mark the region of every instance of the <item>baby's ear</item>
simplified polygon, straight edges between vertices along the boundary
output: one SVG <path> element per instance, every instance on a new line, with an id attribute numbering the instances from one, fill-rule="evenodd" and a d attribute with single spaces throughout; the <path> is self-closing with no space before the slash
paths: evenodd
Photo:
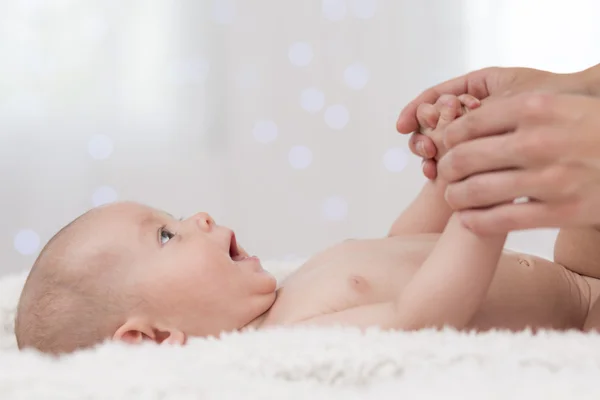
<path id="1" fill-rule="evenodd" d="M 130 344 L 138 344 L 145 340 L 150 340 L 159 344 L 163 343 L 179 345 L 184 345 L 186 341 L 186 335 L 178 329 L 174 329 L 154 326 L 146 320 L 139 318 L 131 318 L 118 328 L 113 336 L 113 340 L 118 341 L 123 341 Z"/>
<path id="2" fill-rule="evenodd" d="M 148 322 L 139 318 L 130 318 L 122 325 L 121 325 L 113 335 L 113 340 L 118 341 L 123 341 L 130 344 L 138 344 L 145 340 L 155 340 L 155 336 L 152 328 Z"/>

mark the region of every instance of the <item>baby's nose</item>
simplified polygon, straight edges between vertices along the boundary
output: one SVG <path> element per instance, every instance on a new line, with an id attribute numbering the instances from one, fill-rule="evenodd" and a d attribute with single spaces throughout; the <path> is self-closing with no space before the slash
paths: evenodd
<path id="1" fill-rule="evenodd" d="M 212 218 L 209 214 L 204 212 L 201 212 L 196 214 L 193 218 L 201 229 L 208 232 L 212 229 L 215 224 L 214 220 Z"/>

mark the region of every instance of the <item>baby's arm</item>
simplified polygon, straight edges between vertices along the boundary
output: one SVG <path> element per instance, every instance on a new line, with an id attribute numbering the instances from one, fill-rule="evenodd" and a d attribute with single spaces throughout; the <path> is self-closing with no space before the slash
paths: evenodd
<path id="1" fill-rule="evenodd" d="M 433 327 L 439 328 L 446 326 L 462 329 L 467 326 L 481 306 L 493 279 L 506 238 L 506 234 L 495 236 L 478 236 L 462 225 L 457 214 L 453 214 L 444 199 L 445 184 L 439 180 L 427 183 L 417 198 L 397 220 L 391 230 L 390 235 L 394 235 L 435 232 L 443 232 L 434 249 L 406 286 L 394 301 L 380 303 L 363 306 L 313 318 L 303 322 L 314 324 L 348 324 L 365 328 L 376 325 L 384 329 L 388 328 L 409 330 Z M 448 122 L 448 118 L 440 118 L 438 129 Z"/>
<path id="2" fill-rule="evenodd" d="M 467 327 L 484 300 L 495 273 L 504 244 L 507 235 L 482 237 L 476 235 L 462 225 L 455 213 L 450 220 L 434 249 L 423 264 L 395 300 L 361 306 L 329 314 L 320 315 L 297 323 L 312 325 L 349 325 L 365 329 L 375 326 L 385 329 L 416 330 L 426 328 L 441 328 L 445 326 L 461 329 Z"/>
<path id="3" fill-rule="evenodd" d="M 419 194 L 413 201 L 401 214 L 395 221 L 391 227 L 388 236 L 395 236 L 426 233 L 438 233 L 442 232 L 452 214 L 452 210 L 448 205 L 444 197 L 446 187 L 446 183 L 439 179 L 426 182 Z"/>
<path id="4" fill-rule="evenodd" d="M 396 326 L 403 329 L 450 326 L 460 329 L 468 325 L 480 307 L 487 293 L 495 273 L 506 239 L 506 234 L 494 236 L 478 236 L 462 225 L 457 214 L 453 214 L 444 199 L 445 183 L 438 178 L 435 182 L 429 182 L 415 201 L 397 221 L 393 230 L 408 233 L 443 232 L 431 253 L 396 300 L 394 317 Z M 440 108 L 440 116 L 437 128 L 429 132 L 438 149 L 438 158 L 445 153 L 440 135 L 444 126 L 462 113 L 456 110 L 458 100 L 451 96 L 442 96 L 441 101 L 446 104 Z M 463 99 L 459 102 L 463 104 L 473 104 L 472 99 Z"/>
<path id="5" fill-rule="evenodd" d="M 399 296 L 396 303 L 396 321 L 401 329 L 416 329 L 426 327 L 441 327 L 446 325 L 461 329 L 469 323 L 481 305 L 488 291 L 497 267 L 506 239 L 506 234 L 495 236 L 478 236 L 462 225 L 457 214 L 453 214 L 450 220 L 434 249 Z"/>
<path id="6" fill-rule="evenodd" d="M 441 233 L 448 222 L 452 212 L 444 197 L 446 185 L 441 179 L 426 182 L 426 183 L 417 197 L 402 213 L 393 224 L 387 236 L 396 236 L 409 234 L 432 233 Z M 473 105 L 472 109 L 477 107 L 479 103 L 474 97 L 468 96 L 460 99 L 455 96 L 441 96 L 435 105 L 425 104 L 417 110 L 417 117 L 424 133 L 432 138 L 438 150 L 437 158 L 446 153 L 441 138 L 442 131 L 450 122 L 462 115 L 466 104 Z"/>

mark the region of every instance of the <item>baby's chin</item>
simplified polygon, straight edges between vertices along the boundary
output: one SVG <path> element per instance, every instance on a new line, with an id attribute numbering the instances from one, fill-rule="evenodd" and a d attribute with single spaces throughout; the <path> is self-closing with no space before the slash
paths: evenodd
<path id="1" fill-rule="evenodd" d="M 234 263 L 239 270 L 248 281 L 249 283 L 253 282 L 261 287 L 260 293 L 265 294 L 273 292 L 277 289 L 277 280 L 273 274 L 272 274 L 264 268 L 259 258 L 255 256 L 247 256 L 249 257 L 240 258 L 238 261 L 234 260 Z"/>
<path id="2" fill-rule="evenodd" d="M 266 293 L 275 293 L 279 288 L 279 283 L 276 277 L 271 273 L 262 267 L 261 270 L 256 273 L 263 275 L 267 283 L 265 283 L 266 289 Z"/>
<path id="3" fill-rule="evenodd" d="M 245 268 L 257 272 L 265 272 L 265 271 L 260 260 L 257 256 L 239 256 L 234 259 L 235 264 L 241 268 Z"/>

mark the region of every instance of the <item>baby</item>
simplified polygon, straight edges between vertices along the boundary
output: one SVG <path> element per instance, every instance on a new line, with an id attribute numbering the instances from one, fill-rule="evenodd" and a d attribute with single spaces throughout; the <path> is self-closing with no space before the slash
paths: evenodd
<path id="1" fill-rule="evenodd" d="M 47 353 L 61 353 L 92 346 L 109 339 L 135 343 L 150 341 L 161 343 L 184 344 L 188 337 L 218 335 L 222 332 L 282 325 L 345 325 L 407 330 L 448 327 L 469 330 L 542 328 L 563 329 L 585 329 L 596 323 L 588 315 L 600 292 L 600 269 L 586 252 L 596 250 L 591 241 L 600 236 L 596 230 L 562 230 L 556 245 L 556 263 L 532 256 L 503 251 L 506 235 L 480 237 L 465 228 L 444 201 L 445 182 L 438 180 L 426 183 L 416 200 L 395 220 L 386 238 L 344 241 L 312 257 L 277 287 L 275 279 L 263 269 L 258 258 L 250 255 L 238 244 L 232 230 L 217 224 L 206 212 L 178 221 L 168 214 L 137 203 L 123 202 L 95 208 L 73 221 L 53 237 L 39 255 L 26 282 L 19 303 L 16 321 L 16 336 L 20 348 L 32 347 Z M 478 101 L 470 97 L 443 96 L 436 104 L 420 107 L 418 116 L 424 132 L 434 139 L 440 157 L 445 151 L 440 136 L 448 123 L 462 114 L 464 108 L 478 107 Z"/>

